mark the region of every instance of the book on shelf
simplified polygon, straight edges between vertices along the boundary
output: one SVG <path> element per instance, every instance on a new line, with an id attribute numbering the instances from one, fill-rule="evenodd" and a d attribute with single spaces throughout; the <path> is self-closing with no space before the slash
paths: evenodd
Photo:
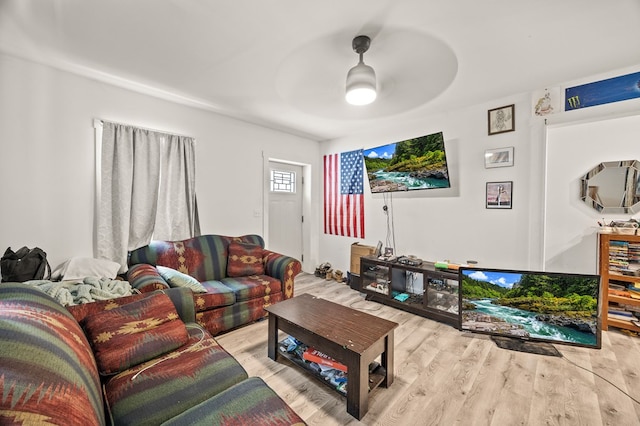
<path id="1" fill-rule="evenodd" d="M 632 322 L 630 321 L 635 320 L 635 317 L 631 316 L 621 315 L 609 312 L 608 315 L 608 319 L 614 319 L 618 320 Z"/>
<path id="2" fill-rule="evenodd" d="M 622 297 L 631 297 L 630 292 L 626 290 L 611 289 L 611 287 L 608 291 L 608 294 L 611 295 Z"/>
<path id="3" fill-rule="evenodd" d="M 635 315 L 637 316 L 640 315 L 640 306 L 627 304 L 619 303 L 620 307 L 629 312 L 631 312 Z"/>
<path id="4" fill-rule="evenodd" d="M 627 241 L 613 240 L 614 239 L 610 240 L 610 245 L 613 246 L 627 246 L 629 243 Z"/>
<path id="5" fill-rule="evenodd" d="M 626 289 L 626 287 L 625 286 L 621 284 L 617 284 L 613 283 L 610 282 L 608 287 L 610 288 L 608 289 L 618 290 L 622 291 Z"/>
<path id="6" fill-rule="evenodd" d="M 617 305 L 613 305 L 608 308 L 608 319 L 615 319 L 619 320 L 626 321 L 638 320 L 639 313 L 634 311 L 628 310 L 626 309 L 624 304 Z"/>
<path id="7" fill-rule="evenodd" d="M 343 364 L 339 362 L 325 354 L 309 346 L 303 354 L 303 359 L 308 361 L 317 363 L 318 365 L 325 366 L 345 372 L 347 372 L 347 367 Z"/>
<path id="8" fill-rule="evenodd" d="M 633 291 L 640 292 L 640 284 L 638 283 L 632 283 L 627 286 L 627 288 L 628 290 Z"/>
<path id="9" fill-rule="evenodd" d="M 609 308 L 607 312 L 611 315 L 612 314 L 629 317 L 633 317 L 633 313 L 625 310 L 623 309 L 613 309 Z"/>

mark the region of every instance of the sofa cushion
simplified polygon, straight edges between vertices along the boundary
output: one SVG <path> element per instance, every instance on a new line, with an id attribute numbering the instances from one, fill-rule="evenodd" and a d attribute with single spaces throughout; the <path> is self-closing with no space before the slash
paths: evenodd
<path id="1" fill-rule="evenodd" d="M 251 377 L 190 409 L 162 425 L 174 425 L 197 424 L 220 425 L 226 424 L 247 425 L 305 425 L 304 421 L 259 377 Z"/>
<path id="2" fill-rule="evenodd" d="M 169 267 L 187 273 L 201 282 L 212 280 L 218 280 L 227 276 L 227 270 L 228 244 L 234 241 L 253 244 L 264 247 L 264 240 L 258 235 L 246 235 L 238 237 L 232 237 L 217 235 L 203 235 L 180 241 L 152 241 L 149 245 L 131 251 L 128 261 L 129 265 L 140 263 L 147 263 L 151 265 L 159 265 Z"/>
<path id="3" fill-rule="evenodd" d="M 104 375 L 114 374 L 171 351 L 185 344 L 188 339 L 186 327 L 179 317 L 171 299 L 165 294 L 159 293 L 111 310 L 97 313 L 86 317 L 82 323 L 93 348 L 100 373 Z"/>
<path id="4" fill-rule="evenodd" d="M 93 302 L 66 306 L 66 309 L 73 315 L 77 322 L 81 324 L 85 317 L 104 311 L 107 311 L 143 298 L 148 297 L 149 293 L 140 293 L 138 294 L 110 299 L 100 300 Z"/>
<path id="5" fill-rule="evenodd" d="M 197 312 L 195 316 L 197 323 L 206 328 L 211 334 L 215 336 L 222 333 L 237 327 L 260 319 L 266 317 L 267 313 L 264 309 L 265 307 L 283 300 L 283 292 L 271 294 L 272 295 L 236 303 L 230 306 L 221 307 L 221 308 Z"/>
<path id="6" fill-rule="evenodd" d="M 206 293 L 207 291 L 205 287 L 198 281 L 194 278 L 189 275 L 182 273 L 171 268 L 166 267 L 158 265 L 156 268 L 165 281 L 167 281 L 171 287 L 185 287 L 191 289 L 195 293 Z"/>
<path id="7" fill-rule="evenodd" d="M 271 294 L 280 292 L 282 287 L 281 283 L 278 279 L 265 275 L 252 275 L 230 278 L 226 278 L 221 281 L 224 285 L 232 289 L 236 296 L 236 301 L 242 301 L 267 296 Z"/>
<path id="8" fill-rule="evenodd" d="M 264 274 L 263 252 L 263 248 L 257 245 L 244 243 L 233 242 L 229 244 L 228 252 L 227 271 L 227 277 L 238 277 L 254 275 L 260 275 Z"/>
<path id="9" fill-rule="evenodd" d="M 0 287 L 0 384 L 2 388 L 0 402 L 0 424 L 105 425 L 100 380 L 91 347 L 79 325 L 65 308 L 48 295 L 31 286 L 4 282 Z"/>
<path id="10" fill-rule="evenodd" d="M 232 305 L 236 302 L 236 296 L 233 290 L 219 281 L 212 280 L 203 282 L 202 285 L 206 288 L 207 292 L 203 293 L 194 294 L 194 300 L 196 311 L 201 311 Z"/>
<path id="11" fill-rule="evenodd" d="M 77 322 L 81 324 L 85 317 L 104 311 L 108 311 L 123 305 L 136 301 L 156 293 L 153 292 L 146 292 L 127 296 L 103 300 L 77 305 L 66 306 L 67 310 L 73 315 Z M 173 303 L 182 321 L 186 323 L 191 322 L 195 322 L 195 307 L 193 301 L 193 292 L 185 288 L 171 288 L 163 290 L 158 290 L 155 292 L 163 292 L 169 296 Z"/>
<path id="12" fill-rule="evenodd" d="M 136 366 L 110 378 L 104 385 L 105 397 L 114 425 L 157 425 L 175 416 L 244 380 L 248 377 L 242 366 L 232 357 L 203 329 L 195 324 L 188 324 L 189 340 L 186 345 L 161 357 Z"/>

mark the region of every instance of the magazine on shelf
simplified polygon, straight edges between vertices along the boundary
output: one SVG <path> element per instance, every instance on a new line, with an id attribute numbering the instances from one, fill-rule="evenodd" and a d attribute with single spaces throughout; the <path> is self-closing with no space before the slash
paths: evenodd
<path id="1" fill-rule="evenodd" d="M 308 360 L 306 361 L 314 362 L 321 366 L 325 366 L 345 372 L 347 372 L 347 367 L 343 364 L 330 357 L 323 353 L 318 351 L 312 347 L 308 347 L 303 354 L 303 359 Z"/>

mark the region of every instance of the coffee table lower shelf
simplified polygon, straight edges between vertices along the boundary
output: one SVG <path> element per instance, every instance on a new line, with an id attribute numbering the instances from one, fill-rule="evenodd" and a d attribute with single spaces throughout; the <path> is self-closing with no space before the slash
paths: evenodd
<path id="1" fill-rule="evenodd" d="M 286 344 L 284 340 L 279 342 L 278 347 L 278 351 L 280 355 L 294 364 L 310 375 L 318 380 L 342 396 L 346 398 L 346 386 L 342 387 L 339 387 L 332 383 L 330 379 L 320 374 L 317 370 L 312 367 L 311 363 L 299 357 L 294 353 L 287 352 L 285 348 Z M 386 370 L 379 363 L 375 362 L 370 365 L 369 372 L 369 393 L 376 388 L 382 383 L 386 376 Z"/>
<path id="2" fill-rule="evenodd" d="M 377 386 L 389 388 L 394 382 L 394 365 L 393 358 L 394 338 L 393 333 L 398 324 L 309 294 L 303 294 L 266 307 L 265 309 L 269 314 L 267 356 L 275 362 L 284 353 L 279 350 L 278 332 L 282 332 L 328 356 L 338 361 L 348 368 L 349 378 L 347 384 L 346 407 L 349 414 L 359 420 L 365 416 L 368 410 L 369 391 Z M 378 358 L 384 370 L 379 372 L 379 377 L 371 377 L 369 368 Z"/>

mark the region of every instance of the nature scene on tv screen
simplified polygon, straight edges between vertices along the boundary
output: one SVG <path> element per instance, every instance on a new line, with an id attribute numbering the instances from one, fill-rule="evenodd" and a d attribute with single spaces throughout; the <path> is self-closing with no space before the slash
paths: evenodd
<path id="1" fill-rule="evenodd" d="M 371 191 L 373 193 L 417 190 L 437 188 L 449 188 L 450 184 L 445 152 L 443 133 L 432 134 L 386 145 L 371 149 L 364 150 L 363 154 Z"/>
<path id="2" fill-rule="evenodd" d="M 462 301 L 462 329 L 466 330 L 526 339 L 540 339 L 584 345 L 597 345 L 598 288 L 599 280 L 597 276 L 588 276 L 553 274 L 538 274 L 480 270 L 463 270 L 461 287 Z"/>

